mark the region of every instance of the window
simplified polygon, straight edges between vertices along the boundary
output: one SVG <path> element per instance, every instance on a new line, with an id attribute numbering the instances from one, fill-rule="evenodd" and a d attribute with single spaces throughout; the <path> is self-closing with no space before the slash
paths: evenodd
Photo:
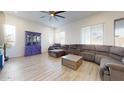
<path id="1" fill-rule="evenodd" d="M 4 28 L 5 26 L 5 43 L 6 43 L 8 47 L 14 46 L 15 44 L 16 39 L 15 41 L 16 38 L 15 35 L 16 37 L 16 27 L 12 25 L 5 24 Z"/>
<path id="2" fill-rule="evenodd" d="M 81 34 L 81 40 L 82 44 L 101 44 L 99 45 L 103 44 L 103 24 L 99 24 L 97 25 L 88 26 L 83 28 L 82 27 Z"/>
<path id="3" fill-rule="evenodd" d="M 56 32 L 56 36 L 55 34 L 56 40 L 55 38 L 56 42 L 57 43 L 65 44 L 65 32 Z"/>
<path id="4" fill-rule="evenodd" d="M 90 38 L 91 40 L 90 36 L 91 38 L 90 30 L 90 26 L 82 28 L 82 37 L 81 35 L 82 39 L 82 43 L 85 44 L 90 44 Z"/>
<path id="5" fill-rule="evenodd" d="M 119 19 L 121 20 L 116 20 L 115 23 L 115 46 L 117 46 L 124 47 L 124 19 Z"/>
<path id="6" fill-rule="evenodd" d="M 49 44 L 53 44 L 54 41 L 53 38 L 54 35 L 53 32 L 51 32 L 51 31 L 47 33 L 48 37 L 48 40 Z"/>

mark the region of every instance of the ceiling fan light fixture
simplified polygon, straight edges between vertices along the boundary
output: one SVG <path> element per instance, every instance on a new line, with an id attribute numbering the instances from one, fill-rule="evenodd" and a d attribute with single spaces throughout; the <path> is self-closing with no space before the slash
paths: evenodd
<path id="1" fill-rule="evenodd" d="M 51 14 L 49 15 L 53 17 L 54 15 L 55 14 Z"/>
<path id="2" fill-rule="evenodd" d="M 58 18 L 64 18 L 66 17 L 59 15 L 62 13 L 67 11 L 50 11 L 44 12 L 46 11 L 39 11 L 45 13 L 50 16 L 49 19 L 49 21 L 54 18 L 54 19 L 58 21 Z M 44 18 L 46 16 L 43 16 L 39 18 Z"/>

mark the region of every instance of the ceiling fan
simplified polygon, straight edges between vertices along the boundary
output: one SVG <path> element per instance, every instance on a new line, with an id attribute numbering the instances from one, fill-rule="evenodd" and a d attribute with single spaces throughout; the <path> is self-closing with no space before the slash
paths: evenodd
<path id="1" fill-rule="evenodd" d="M 58 18 L 63 18 L 64 19 L 66 17 L 59 15 L 62 13 L 67 12 L 65 11 L 47 11 L 49 12 L 43 11 L 39 11 L 41 12 L 49 15 L 50 17 L 49 16 L 49 21 L 53 18 L 58 21 Z M 45 18 L 47 16 L 42 16 L 39 18 Z"/>

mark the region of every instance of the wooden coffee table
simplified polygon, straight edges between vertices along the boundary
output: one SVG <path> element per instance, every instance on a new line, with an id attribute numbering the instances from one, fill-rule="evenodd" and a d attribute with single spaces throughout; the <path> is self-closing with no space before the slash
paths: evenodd
<path id="1" fill-rule="evenodd" d="M 75 55 L 71 54 L 69 54 L 62 57 L 62 65 L 63 65 L 74 70 L 77 70 L 82 63 L 82 59 L 81 61 L 82 57 L 80 56 Z"/>

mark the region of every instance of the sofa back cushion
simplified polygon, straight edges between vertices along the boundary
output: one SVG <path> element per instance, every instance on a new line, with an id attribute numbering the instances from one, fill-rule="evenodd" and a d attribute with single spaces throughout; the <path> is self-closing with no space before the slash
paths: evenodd
<path id="1" fill-rule="evenodd" d="M 110 52 L 109 56 L 119 61 L 123 60 L 122 59 L 122 57 L 118 55 L 114 54 L 111 54 Z"/>
<path id="2" fill-rule="evenodd" d="M 77 49 L 77 45 L 69 45 L 69 49 Z"/>
<path id="3" fill-rule="evenodd" d="M 103 52 L 107 52 L 107 54 L 110 50 L 110 46 L 99 45 L 95 45 L 96 51 Z"/>
<path id="4" fill-rule="evenodd" d="M 109 55 L 110 50 L 110 46 L 100 45 L 95 45 L 96 50 L 96 54 L 107 56 Z"/>
<path id="5" fill-rule="evenodd" d="M 121 61 L 124 56 L 124 48 L 122 47 L 111 47 L 110 50 L 110 55 L 109 53 L 110 57 L 111 57 L 116 59 L 120 61 Z"/>
<path id="6" fill-rule="evenodd" d="M 118 55 L 123 57 L 124 55 L 124 48 L 122 47 L 111 47 L 110 49 L 110 53 Z"/>
<path id="7" fill-rule="evenodd" d="M 61 44 L 57 43 L 53 44 L 53 47 L 61 47 Z"/>
<path id="8" fill-rule="evenodd" d="M 72 54 L 74 54 L 79 55 L 80 53 L 80 46 L 82 45 L 76 44 L 73 44 L 69 45 L 69 47 L 67 51 L 67 53 Z"/>
<path id="9" fill-rule="evenodd" d="M 82 45 L 82 50 L 84 50 L 95 51 L 95 45 Z"/>
<path id="10" fill-rule="evenodd" d="M 70 45 L 64 45 L 63 44 L 62 49 L 67 50 L 68 50 L 69 46 Z"/>

